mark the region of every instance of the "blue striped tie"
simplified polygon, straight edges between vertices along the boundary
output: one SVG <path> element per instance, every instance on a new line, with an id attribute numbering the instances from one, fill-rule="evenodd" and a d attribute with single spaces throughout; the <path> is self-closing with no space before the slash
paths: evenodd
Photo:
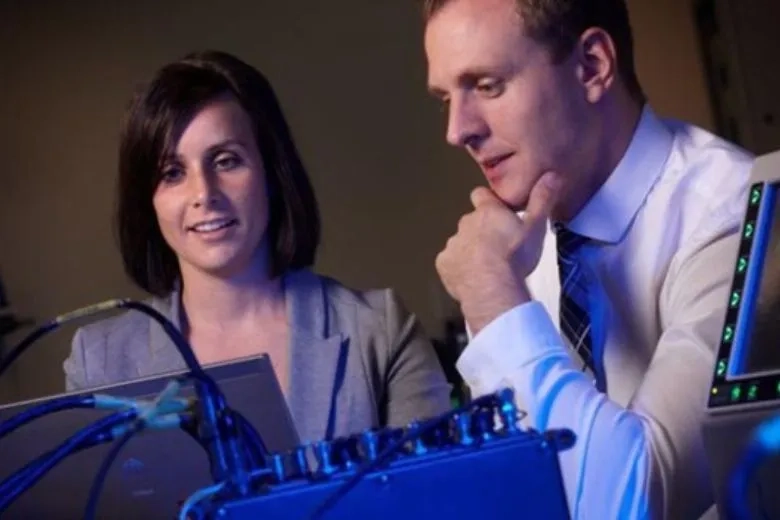
<path id="1" fill-rule="evenodd" d="M 561 330 L 573 349 L 580 357 L 596 378 L 597 382 L 602 379 L 598 377 L 594 364 L 591 328 L 591 320 L 588 310 L 588 293 L 587 284 L 577 257 L 577 252 L 589 239 L 567 229 L 559 224 L 555 224 L 557 247 L 559 274 L 561 286 L 560 303 L 560 322 Z"/>

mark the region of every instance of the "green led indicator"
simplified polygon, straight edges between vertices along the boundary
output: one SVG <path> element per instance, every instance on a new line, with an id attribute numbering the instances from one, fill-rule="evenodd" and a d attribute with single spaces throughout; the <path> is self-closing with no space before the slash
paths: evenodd
<path id="1" fill-rule="evenodd" d="M 747 257 L 745 256 L 739 258 L 737 268 L 737 272 L 740 274 L 744 273 L 746 270 L 748 263 Z"/>
<path id="2" fill-rule="evenodd" d="M 754 384 L 749 387 L 747 397 L 748 400 L 755 400 L 757 396 L 758 387 Z"/>
<path id="3" fill-rule="evenodd" d="M 732 401 L 737 401 L 740 399 L 741 393 L 741 389 L 740 385 L 737 385 L 732 388 L 731 393 L 731 397 Z"/>
<path id="4" fill-rule="evenodd" d="M 731 296 L 730 301 L 730 306 L 733 308 L 738 306 L 740 301 L 740 295 L 739 291 L 734 291 Z"/>
<path id="5" fill-rule="evenodd" d="M 755 187 L 751 192 L 750 203 L 752 205 L 757 205 L 761 198 L 761 190 L 759 187 Z"/>
<path id="6" fill-rule="evenodd" d="M 729 325 L 725 327 L 724 334 L 723 338 L 724 342 L 730 342 L 733 338 L 734 334 L 734 330 L 733 326 Z"/>
<path id="7" fill-rule="evenodd" d="M 776 387 L 776 391 L 779 395 L 780 393 L 780 382 L 778 382 Z"/>
<path id="8" fill-rule="evenodd" d="M 724 360 L 720 360 L 717 365 L 717 376 L 722 376 L 725 374 L 727 367 L 726 361 Z"/>
<path id="9" fill-rule="evenodd" d="M 747 222 L 745 226 L 743 237 L 746 239 L 750 239 L 753 235 L 755 226 L 753 222 Z"/>

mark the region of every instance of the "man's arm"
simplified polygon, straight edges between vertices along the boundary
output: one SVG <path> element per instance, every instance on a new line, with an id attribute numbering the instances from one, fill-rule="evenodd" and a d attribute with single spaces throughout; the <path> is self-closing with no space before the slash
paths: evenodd
<path id="1" fill-rule="evenodd" d="M 537 301 L 520 305 L 500 316 L 479 332 L 457 363 L 462 375 L 477 393 L 490 392 L 502 386 L 513 386 L 534 427 L 540 430 L 567 427 L 577 434 L 576 446 L 560 455 L 571 515 L 575 518 L 697 518 L 711 503 L 711 485 L 701 437 L 700 428 L 725 309 L 732 272 L 731 258 L 735 255 L 737 235 L 731 228 L 697 247 L 695 251 L 682 252 L 666 278 L 660 300 L 663 333 L 645 378 L 628 407 L 624 409 L 596 390 L 591 379 L 572 363 L 563 342 L 545 309 Z"/>

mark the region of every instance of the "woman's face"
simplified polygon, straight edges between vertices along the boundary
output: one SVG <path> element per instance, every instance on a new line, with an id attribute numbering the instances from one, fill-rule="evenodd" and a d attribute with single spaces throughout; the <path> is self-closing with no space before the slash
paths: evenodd
<path id="1" fill-rule="evenodd" d="M 250 118 L 234 98 L 226 96 L 217 98 L 198 111 L 183 131 L 171 155 L 163 158 L 161 179 L 153 195 L 153 204 L 163 237 L 177 256 L 183 278 L 190 272 L 200 272 L 224 278 L 240 276 L 252 267 L 266 267 L 268 250 L 264 240 L 269 218 L 266 180 L 262 158 L 258 149 Z"/>

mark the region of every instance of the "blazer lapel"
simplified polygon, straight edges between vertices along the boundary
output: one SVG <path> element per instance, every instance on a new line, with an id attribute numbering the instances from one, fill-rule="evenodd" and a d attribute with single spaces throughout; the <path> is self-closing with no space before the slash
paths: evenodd
<path id="1" fill-rule="evenodd" d="M 301 270 L 285 276 L 285 287 L 290 325 L 290 341 L 289 362 L 290 372 L 288 402 L 301 442 L 312 442 L 332 437 L 335 426 L 335 400 L 339 389 L 343 383 L 346 366 L 347 343 L 341 334 L 332 330 L 332 318 L 329 314 L 326 289 L 322 280 L 308 270 Z"/>
<path id="2" fill-rule="evenodd" d="M 186 364 L 175 345 L 160 325 L 150 318 L 149 337 L 149 355 L 139 360 L 138 370 L 141 375 L 182 370 L 186 368 Z M 154 308 L 173 323 L 177 329 L 181 331 L 180 300 L 180 292 L 176 288 L 168 298 L 162 299 L 154 298 L 151 303 Z"/>

